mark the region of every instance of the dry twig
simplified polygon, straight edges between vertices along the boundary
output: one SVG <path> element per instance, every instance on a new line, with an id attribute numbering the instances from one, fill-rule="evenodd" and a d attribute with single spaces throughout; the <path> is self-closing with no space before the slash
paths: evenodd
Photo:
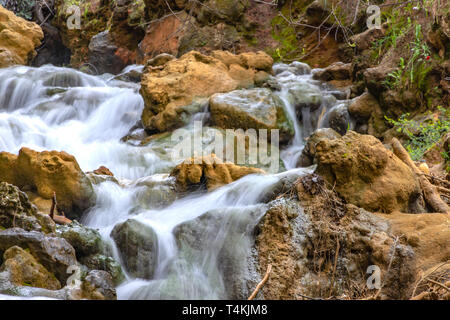
<path id="1" fill-rule="evenodd" d="M 270 264 L 269 264 L 266 272 L 262 280 L 260 281 L 251 295 L 248 299 L 249 300 L 253 300 L 256 296 L 260 290 L 267 281 L 269 277 L 270 273 L 272 269 L 272 265 Z"/>

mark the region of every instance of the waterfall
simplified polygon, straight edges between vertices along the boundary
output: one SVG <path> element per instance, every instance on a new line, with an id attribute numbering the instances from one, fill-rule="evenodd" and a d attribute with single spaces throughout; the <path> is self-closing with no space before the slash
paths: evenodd
<path id="1" fill-rule="evenodd" d="M 177 164 L 168 157 L 170 146 L 154 143 L 139 147 L 122 142 L 121 138 L 139 121 L 144 105 L 139 92 L 139 84 L 122 81 L 117 77 L 88 75 L 72 69 L 49 66 L 34 68 L 22 66 L 0 69 L 0 151 L 16 153 L 24 146 L 37 150 L 63 150 L 75 156 L 83 171 L 91 171 L 105 165 L 115 174 L 116 180 L 108 180 L 94 185 L 97 200 L 96 205 L 83 218 L 84 223 L 98 230 L 109 245 L 116 260 L 121 261 L 118 249 L 110 235 L 115 226 L 131 219 L 151 228 L 157 236 L 157 253 L 155 270 L 152 280 L 140 279 L 126 273 L 126 281 L 117 288 L 119 299 L 220 299 L 234 297 L 232 290 L 241 291 L 244 296 L 247 292 L 241 283 L 228 282 L 227 274 L 237 272 L 244 280 L 257 271 L 251 269 L 249 262 L 252 258 L 253 230 L 267 209 L 262 197 L 273 191 L 284 178 L 296 179 L 312 170 L 295 168 L 306 138 L 319 126 L 327 125 L 327 113 L 339 104 L 331 90 L 312 78 L 312 72 L 307 65 L 297 62 L 290 65 L 278 64 L 274 66 L 276 86 L 274 91 L 282 100 L 295 129 L 295 135 L 289 145 L 282 150 L 281 156 L 287 171 L 270 175 L 251 175 L 209 193 L 194 193 L 158 207 L 148 200 L 149 184 L 156 193 L 173 179 L 166 174 Z M 205 110 L 193 118 L 203 120 L 209 116 Z M 199 234 L 201 244 L 191 240 L 192 234 Z"/>

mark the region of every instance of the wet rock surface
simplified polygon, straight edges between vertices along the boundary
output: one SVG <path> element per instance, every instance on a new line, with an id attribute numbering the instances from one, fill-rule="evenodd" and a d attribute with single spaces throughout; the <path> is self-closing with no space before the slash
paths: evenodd
<path id="1" fill-rule="evenodd" d="M 75 249 L 78 258 L 85 256 L 93 255 L 101 253 L 104 249 L 102 240 L 100 235 L 98 231 L 94 230 L 83 225 L 75 221 L 69 225 L 58 225 L 56 228 L 56 235 L 61 238 L 65 239 Z"/>
<path id="2" fill-rule="evenodd" d="M 123 223 L 116 225 L 112 231 L 111 236 L 114 240 L 119 250 L 122 262 L 127 272 L 137 278 L 152 279 L 156 266 L 156 260 L 158 256 L 158 247 L 157 236 L 155 232 L 151 227 L 133 219 L 130 219 Z"/>
<path id="3" fill-rule="evenodd" d="M 215 94 L 210 99 L 210 105 L 211 117 L 214 124 L 225 129 L 241 129 L 245 130 L 250 129 L 264 129 L 268 130 L 268 137 L 270 137 L 270 129 L 279 129 L 280 141 L 289 141 L 295 133 L 291 123 L 285 112 L 285 107 L 283 101 L 278 97 L 273 94 L 267 89 L 250 89 L 248 90 L 241 90 L 235 91 L 225 94 Z"/>
<path id="4" fill-rule="evenodd" d="M 88 255 L 90 256 L 81 257 L 79 261 L 90 270 L 102 270 L 108 272 L 111 276 L 113 281 L 116 286 L 123 282 L 125 280 L 125 276 L 120 263 L 115 260 L 111 257 L 103 254 Z"/>
<path id="5" fill-rule="evenodd" d="M 180 258 L 188 261 L 194 258 L 203 256 L 204 262 L 199 268 L 206 268 L 205 272 L 210 275 L 209 281 L 216 281 L 216 294 L 227 299 L 245 299 L 250 296 L 252 289 L 259 280 L 254 254 L 249 254 L 253 239 L 252 235 L 254 227 L 263 211 L 262 206 L 252 208 L 230 208 L 206 213 L 193 220 L 185 222 L 176 227 L 173 232 L 179 249 L 181 253 Z M 195 266 L 192 271 L 195 272 Z"/>
<path id="6" fill-rule="evenodd" d="M 88 299 L 97 300 L 116 300 L 117 296 L 113 280 L 110 274 L 104 271 L 99 270 L 95 270 L 88 273 L 81 286 L 82 288 L 82 296 Z"/>

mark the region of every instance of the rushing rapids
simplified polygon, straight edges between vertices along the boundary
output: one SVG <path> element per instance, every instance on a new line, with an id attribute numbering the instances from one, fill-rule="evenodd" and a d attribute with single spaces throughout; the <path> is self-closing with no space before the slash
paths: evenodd
<path id="1" fill-rule="evenodd" d="M 245 281 L 255 276 L 252 247 L 254 239 L 253 230 L 267 208 L 262 199 L 284 179 L 294 179 L 310 171 L 310 169 L 295 169 L 306 138 L 318 127 L 329 127 L 331 114 L 347 102 L 336 99 L 341 94 L 312 79 L 312 72 L 306 64 L 294 63 L 290 65 L 279 64 L 274 66 L 276 84 L 275 92 L 284 102 L 296 133 L 289 145 L 280 151 L 286 171 L 263 176 L 251 175 L 209 193 L 193 193 L 186 197 L 154 207 L 146 190 L 150 184 L 156 193 L 171 179 L 167 174 L 178 163 L 169 157 L 172 144 L 152 142 L 144 146 L 136 146 L 121 140 L 139 120 L 143 107 L 143 101 L 139 93 L 139 84 L 118 80 L 110 75 L 92 76 L 71 69 L 45 66 L 39 68 L 15 67 L 0 70 L 0 150 L 15 153 L 24 146 L 37 150 L 63 150 L 75 156 L 84 172 L 90 171 L 105 165 L 114 173 L 117 180 L 106 180 L 95 185 L 97 204 L 83 218 L 83 223 L 100 231 L 105 241 L 110 244 L 114 257 L 124 265 L 115 242 L 110 235 L 116 226 L 132 218 L 149 229 L 156 238 L 154 246 L 154 261 L 147 267 L 152 268 L 150 281 L 126 273 L 126 281 L 117 288 L 118 299 L 207 299 L 244 298 L 251 293 Z M 238 272 L 239 284 L 228 280 L 230 271 L 222 268 L 223 259 L 230 261 L 234 272 Z M 201 237 L 195 245 L 185 245 L 195 236 Z M 193 118 L 206 121 L 207 111 Z M 128 67 L 124 73 L 134 69 L 138 70 L 142 67 Z"/>

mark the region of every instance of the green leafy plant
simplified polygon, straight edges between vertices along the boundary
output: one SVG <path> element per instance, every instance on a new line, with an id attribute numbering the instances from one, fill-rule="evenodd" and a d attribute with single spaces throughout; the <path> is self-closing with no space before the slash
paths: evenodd
<path id="1" fill-rule="evenodd" d="M 389 74 L 384 83 L 389 89 L 414 89 L 424 93 L 427 91 L 426 84 L 426 80 L 428 73 L 432 70 L 431 66 L 428 62 L 431 58 L 431 51 L 425 41 L 424 42 L 420 24 L 415 26 L 415 36 L 413 41 L 409 45 L 411 54 L 406 64 L 404 58 L 400 58 L 400 60 L 398 68 Z"/>
<path id="2" fill-rule="evenodd" d="M 384 12 L 382 15 L 382 20 L 388 22 L 388 28 L 385 36 L 377 40 L 372 43 L 372 47 L 373 53 L 372 58 L 377 61 L 389 48 L 394 47 L 395 49 L 397 42 L 398 38 L 402 36 L 411 28 L 412 24 L 411 18 L 401 15 L 399 11 L 393 11 L 392 13 Z"/>
<path id="3" fill-rule="evenodd" d="M 404 58 L 400 58 L 399 66 L 398 69 L 397 69 L 392 72 L 388 74 L 387 78 L 383 82 L 388 88 L 393 89 L 399 87 L 402 81 L 403 72 L 404 72 L 406 66 L 405 65 Z"/>
<path id="4" fill-rule="evenodd" d="M 414 120 L 408 119 L 410 115 L 409 113 L 402 115 L 398 120 L 394 120 L 385 116 L 386 120 L 397 128 L 397 131 L 406 135 L 408 139 L 405 146 L 410 155 L 413 160 L 417 161 L 422 159 L 426 151 L 435 145 L 442 137 L 446 133 L 450 130 L 450 109 L 445 109 L 440 106 L 438 108 L 439 114 L 424 121 L 420 122 Z M 447 154 L 442 156 L 446 160 L 450 158 L 450 155 Z"/>

